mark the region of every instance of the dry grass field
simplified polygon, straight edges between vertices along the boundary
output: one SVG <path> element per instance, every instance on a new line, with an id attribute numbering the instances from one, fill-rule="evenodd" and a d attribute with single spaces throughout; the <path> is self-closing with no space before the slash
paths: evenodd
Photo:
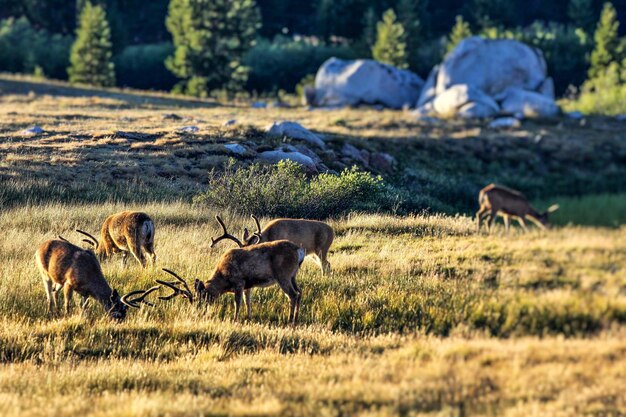
<path id="1" fill-rule="evenodd" d="M 209 158 L 226 157 L 210 150 L 221 141 L 262 140 L 261 127 L 277 119 L 292 119 L 326 135 L 330 143 L 360 140 L 371 148 L 393 151 L 402 164 L 424 156 L 419 149 L 461 143 L 468 138 L 495 144 L 543 135 L 550 145 L 569 140 L 584 154 L 586 141 L 596 140 L 607 153 L 619 138 L 619 125 L 595 119 L 583 127 L 570 120 L 526 124 L 518 131 L 497 132 L 480 125 L 454 122 L 432 125 L 413 121 L 408 114 L 363 109 L 326 112 L 301 109 L 251 109 L 247 106 L 182 101 L 164 96 L 139 96 L 116 92 L 104 97 L 64 96 L 63 86 L 30 94 L 5 81 L 0 102 L 0 395 L 1 416 L 186 416 L 625 416 L 626 412 L 626 229 L 618 216 L 605 227 L 595 226 L 593 200 L 610 207 L 624 208 L 623 195 L 609 194 L 589 199 L 559 198 L 564 206 L 560 226 L 547 231 L 477 234 L 473 220 L 466 215 L 431 215 L 352 214 L 329 220 L 337 233 L 329 258 L 334 274 L 322 277 L 315 262 L 306 259 L 297 277 L 303 292 L 300 325 L 287 325 L 288 301 L 278 287 L 254 290 L 252 320 L 233 323 L 232 295 L 224 295 L 216 306 L 204 309 L 176 299 L 131 312 L 122 324 L 105 319 L 101 307 L 92 302 L 81 316 L 77 304 L 72 316 L 47 318 L 45 293 L 32 256 L 39 242 L 60 235 L 79 243 L 75 227 L 95 232 L 108 214 L 125 209 L 143 209 L 156 221 L 157 267 L 143 270 L 134 261 L 123 267 L 119 259 L 103 261 L 102 268 L 111 285 L 122 293 L 151 286 L 155 279 L 167 277 L 159 268 L 168 267 L 190 280 L 208 278 L 226 243 L 210 249 L 210 237 L 220 233 L 211 207 L 191 205 L 189 197 L 202 190 Z M 233 231 L 251 226 L 251 220 L 226 212 L 222 214 Z M 24 137 L 17 132 L 36 123 L 47 131 L 38 137 Z M 195 135 L 179 135 L 175 130 L 191 123 L 202 129 Z M 222 127 L 223 121 L 235 118 L 239 123 L 230 129 Z M 163 117 L 171 112 L 187 119 L 173 121 Z M 116 132 L 135 132 L 132 139 Z"/>

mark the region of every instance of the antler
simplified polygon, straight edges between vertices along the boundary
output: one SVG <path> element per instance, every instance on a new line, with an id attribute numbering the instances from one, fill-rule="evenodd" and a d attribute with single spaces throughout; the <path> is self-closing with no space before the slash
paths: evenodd
<path id="1" fill-rule="evenodd" d="M 260 223 L 258 218 L 253 214 L 254 215 L 251 215 L 252 218 L 255 222 L 257 227 L 257 231 L 253 234 L 259 237 L 260 240 L 261 238 L 261 228 Z"/>
<path id="2" fill-rule="evenodd" d="M 228 239 L 232 240 L 236 243 L 237 243 L 240 248 L 244 247 L 244 246 L 239 239 L 232 235 L 227 232 L 227 229 L 224 223 L 220 217 L 216 215 L 215 217 L 218 222 L 221 226 L 223 230 L 223 232 L 222 236 L 218 237 L 217 239 L 212 237 L 211 239 L 211 243 L 210 247 L 213 248 L 215 244 L 224 239 Z"/>
<path id="3" fill-rule="evenodd" d="M 164 300 L 169 300 L 179 295 L 183 296 L 183 298 L 187 298 L 191 304 L 193 301 L 193 295 L 186 281 L 175 273 L 173 271 L 163 268 L 163 271 L 175 277 L 177 281 L 170 282 L 156 279 L 156 282 L 169 288 L 174 292 L 167 296 L 160 296 L 159 299 Z M 184 290 L 178 287 L 181 283 L 184 287 Z"/>
<path id="4" fill-rule="evenodd" d="M 71 242 L 62 236 L 60 235 L 58 235 L 58 239 L 59 239 L 66 242 L 67 243 L 71 243 Z"/>
<path id="5" fill-rule="evenodd" d="M 91 241 L 90 243 L 96 248 L 98 247 L 98 240 L 92 235 L 86 232 L 79 229 L 76 229 L 76 232 L 80 233 L 88 237 Z M 83 241 L 85 241 L 84 239 Z"/>
<path id="6" fill-rule="evenodd" d="M 154 286 L 146 290 L 141 290 L 133 291 L 121 297 L 121 302 L 126 305 L 130 307 L 136 308 L 140 308 L 139 303 L 143 303 L 149 306 L 154 306 L 154 304 L 144 300 L 148 295 L 157 290 L 161 288 L 160 286 Z M 134 295 L 139 295 L 139 296 L 131 299 Z"/>

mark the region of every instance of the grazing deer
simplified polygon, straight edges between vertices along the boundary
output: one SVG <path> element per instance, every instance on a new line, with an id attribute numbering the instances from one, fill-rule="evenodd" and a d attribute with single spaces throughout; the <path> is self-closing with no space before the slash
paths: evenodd
<path id="1" fill-rule="evenodd" d="M 546 212 L 540 213 L 532 207 L 525 196 L 517 191 L 501 186 L 490 184 L 482 189 L 479 194 L 479 200 L 480 208 L 476 214 L 478 229 L 480 231 L 482 221 L 487 218 L 487 228 L 489 231 L 495 218 L 498 214 L 503 217 L 507 234 L 510 226 L 510 218 L 515 219 L 527 231 L 525 219 L 527 219 L 544 229 L 549 227 L 548 215 L 560 208 L 556 204 L 549 207 Z"/>
<path id="2" fill-rule="evenodd" d="M 152 264 L 156 263 L 156 255 L 154 251 L 154 244 L 155 228 L 154 223 L 148 215 L 142 212 L 124 211 L 107 217 L 101 228 L 101 234 L 100 241 L 90 234 L 84 231 L 76 229 L 78 232 L 88 237 L 84 241 L 93 245 L 96 253 L 100 258 L 110 257 L 116 253 L 121 252 L 123 256 L 123 262 L 125 263 L 129 252 L 137 259 L 144 268 L 146 267 L 146 258 L 144 253 L 148 255 Z"/>
<path id="3" fill-rule="evenodd" d="M 294 243 L 285 240 L 281 240 L 257 244 L 244 247 L 240 240 L 228 233 L 224 225 L 224 234 L 216 239 L 212 239 L 213 244 L 226 238 L 232 240 L 239 245 L 240 249 L 230 249 L 222 255 L 210 279 L 205 283 L 197 279 L 194 286 L 196 299 L 211 304 L 221 295 L 227 292 L 233 292 L 235 296 L 235 321 L 238 321 L 244 291 L 246 295 L 247 317 L 250 318 L 251 310 L 250 289 L 254 287 L 266 287 L 277 283 L 290 299 L 291 305 L 289 319 L 291 323 L 295 324 L 299 313 L 301 293 L 296 281 L 296 275 L 305 256 L 305 250 Z M 172 271 L 164 270 L 177 278 L 177 282 L 168 282 L 157 279 L 157 283 L 170 287 L 174 292 L 170 295 L 160 299 L 169 299 L 179 295 L 193 302 L 194 296 L 186 282 Z M 183 284 L 183 288 L 179 288 L 179 284 Z"/>
<path id="4" fill-rule="evenodd" d="M 281 240 L 288 240 L 305 249 L 307 255 L 311 255 L 315 256 L 320 267 L 323 275 L 330 273 L 331 267 L 327 259 L 327 255 L 334 238 L 334 233 L 332 228 L 327 224 L 319 221 L 300 219 L 291 219 L 283 218 L 274 220 L 269 223 L 261 230 L 260 222 L 256 216 L 252 215 L 258 230 L 251 235 L 246 227 L 242 239 L 243 243 L 240 247 L 266 242 Z M 222 220 L 216 216 L 225 233 L 225 227 Z M 211 248 L 218 242 L 212 241 Z"/>
<path id="5" fill-rule="evenodd" d="M 66 315 L 70 312 L 72 297 L 74 290 L 83 297 L 82 309 L 84 310 L 90 296 L 99 302 L 111 318 L 121 321 L 126 317 L 127 306 L 138 308 L 141 302 L 148 304 L 144 299 L 149 294 L 155 291 L 160 287 L 153 287 L 146 291 L 134 291 L 121 298 L 116 290 L 112 290 L 103 275 L 97 258 L 93 251 L 83 249 L 70 243 L 66 240 L 54 239 L 42 243 L 36 251 L 35 260 L 42 277 L 48 300 L 48 313 L 53 314 L 58 307 L 58 292 L 63 289 L 65 301 L 64 307 Z"/>

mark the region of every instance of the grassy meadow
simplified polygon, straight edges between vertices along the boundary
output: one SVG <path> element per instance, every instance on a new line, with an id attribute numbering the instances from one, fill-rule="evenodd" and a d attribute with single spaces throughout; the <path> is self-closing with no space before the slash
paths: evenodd
<path id="1" fill-rule="evenodd" d="M 110 97 L 58 97 L 62 85 L 29 94 L 7 82 L 10 93 L 0 97 L 0 343 L 0 416 L 184 416 L 575 416 L 626 416 L 626 251 L 625 186 L 616 179 L 622 171 L 619 125 L 596 118 L 581 126 L 571 121 L 527 122 L 517 131 L 491 131 L 480 125 L 457 122 L 426 126 L 405 113 L 357 109 L 328 112 L 299 109 L 251 109 L 243 105 L 175 101 L 168 97 L 127 98 L 125 93 Z M 423 170 L 412 178 L 444 206 L 450 206 L 455 188 L 430 191 L 424 175 L 444 176 L 459 158 L 457 171 L 475 172 L 468 183 L 453 178 L 449 183 L 466 190 L 456 214 L 418 214 L 352 213 L 328 220 L 336 234 L 329 258 L 334 272 L 323 278 L 315 261 L 305 260 L 297 278 L 303 293 L 300 322 L 295 328 L 287 324 L 288 300 L 278 287 L 253 290 L 252 320 L 235 323 L 232 295 L 224 295 L 216 306 L 201 309 L 179 298 L 130 312 L 124 324 L 104 319 L 102 308 L 92 302 L 81 316 L 76 298 L 72 316 L 47 318 L 45 292 L 34 263 L 36 245 L 58 235 L 79 243 L 76 227 L 95 233 L 106 216 L 126 208 L 147 211 L 156 222 L 157 267 L 142 270 L 135 261 L 123 267 L 119 258 L 102 262 L 103 270 L 111 285 L 122 293 L 151 286 L 156 278 L 168 277 L 160 268 L 168 267 L 188 279 L 208 279 L 219 256 L 231 245 L 225 241 L 211 250 L 210 237 L 220 233 L 213 216 L 220 213 L 234 232 L 253 225 L 251 219 L 191 204 L 191 196 L 203 189 L 207 160 L 226 157 L 212 150 L 217 142 L 254 140 L 264 125 L 276 119 L 292 119 L 325 134 L 332 146 L 359 140 L 372 149 L 388 149 L 398 158 L 400 169 Z M 502 148 L 508 140 L 514 149 L 521 170 L 546 169 L 546 186 L 533 195 L 540 209 L 554 202 L 562 204 L 551 230 L 512 231 L 508 236 L 500 225 L 491 235 L 476 233 L 474 220 L 476 180 L 488 180 L 496 169 L 482 157 Z M 593 181 L 608 179 L 605 187 L 577 193 L 591 182 L 549 183 L 570 160 L 576 168 L 569 177 L 581 179 L 585 170 L 601 170 L 587 156 L 597 151 L 597 158 L 613 166 Z M 23 137 L 15 133 L 34 124 L 40 124 L 47 132 L 40 137 Z M 200 126 L 201 134 L 181 136 L 174 131 L 187 123 Z M 561 157 L 544 166 L 535 160 L 552 149 Z M 521 145 L 542 134 L 541 149 Z M 163 117 L 172 112 L 188 119 L 173 122 Z M 477 167 L 462 159 L 463 152 L 482 163 Z M 240 122 L 232 129 L 221 123 L 233 117 Z M 541 180 L 528 174 L 522 182 L 535 185 Z M 136 132 L 135 140 L 115 132 Z M 398 184 L 410 177 L 387 177 Z"/>

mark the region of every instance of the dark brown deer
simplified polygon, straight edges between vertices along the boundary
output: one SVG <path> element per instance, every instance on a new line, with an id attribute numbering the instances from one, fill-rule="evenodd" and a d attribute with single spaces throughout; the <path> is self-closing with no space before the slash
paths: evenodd
<path id="1" fill-rule="evenodd" d="M 487 219 L 487 229 L 490 231 L 496 216 L 502 216 L 504 220 L 506 232 L 509 232 L 511 218 L 514 219 L 527 231 L 526 218 L 544 229 L 550 226 L 548 219 L 548 215 L 560 208 L 556 204 L 551 206 L 543 213 L 538 212 L 528 201 L 526 197 L 520 192 L 501 186 L 490 184 L 482 189 L 479 194 L 479 199 L 480 208 L 476 214 L 478 231 L 480 231 L 483 220 Z"/>
<path id="2" fill-rule="evenodd" d="M 242 238 L 243 246 L 247 246 L 255 244 L 279 240 L 288 240 L 305 249 L 307 255 L 315 256 L 321 269 L 322 275 L 329 274 L 331 270 L 331 266 L 327 259 L 328 251 L 334 239 L 334 232 L 331 226 L 325 223 L 320 221 L 301 219 L 293 219 L 283 218 L 274 220 L 269 223 L 261 230 L 260 222 L 256 216 L 252 215 L 258 230 L 251 235 L 246 227 Z M 216 217 L 221 226 L 225 232 L 225 227 L 222 220 L 218 217 Z M 211 243 L 212 248 L 217 241 Z"/>
<path id="3" fill-rule="evenodd" d="M 88 237 L 88 239 L 84 241 L 93 245 L 96 253 L 101 259 L 110 257 L 117 253 L 122 253 L 123 257 L 124 264 L 129 252 L 138 260 L 141 265 L 145 268 L 147 264 L 146 255 L 149 257 L 152 265 L 156 262 L 156 255 L 154 251 L 154 246 L 155 228 L 154 223 L 146 213 L 130 211 L 125 211 L 107 217 L 101 228 L 100 241 L 89 233 L 77 229 L 78 232 Z"/>
<path id="4" fill-rule="evenodd" d="M 53 314 L 58 307 L 58 296 L 61 289 L 64 293 L 64 305 L 66 314 L 70 313 L 73 291 L 77 292 L 83 299 L 82 308 L 84 309 L 90 296 L 100 303 L 109 316 L 113 319 L 121 321 L 125 319 L 128 306 L 138 308 L 141 302 L 148 304 L 144 299 L 147 295 L 157 290 L 160 287 L 153 287 L 146 291 L 134 291 L 121 298 L 116 290 L 112 290 L 104 277 L 98 260 L 93 251 L 83 249 L 65 240 L 55 239 L 42 243 L 36 251 L 35 260 L 42 277 L 48 300 L 48 313 Z"/>
<path id="5" fill-rule="evenodd" d="M 215 243 L 224 239 L 231 239 L 239 245 L 240 249 L 230 249 L 222 255 L 211 277 L 206 283 L 196 279 L 194 284 L 195 298 L 200 302 L 213 303 L 220 295 L 232 291 L 235 295 L 235 321 L 238 321 L 244 292 L 246 295 L 247 315 L 250 319 L 251 312 L 250 289 L 256 287 L 266 287 L 277 283 L 287 295 L 291 301 L 289 320 L 294 325 L 297 321 L 300 306 L 301 292 L 296 281 L 296 275 L 305 255 L 305 250 L 293 243 L 286 240 L 282 240 L 252 245 L 244 247 L 240 240 L 228 233 L 224 225 L 224 234 L 216 239 L 211 239 Z M 161 299 L 168 299 L 180 295 L 192 302 L 194 301 L 194 296 L 184 280 L 170 270 L 164 270 L 177 278 L 176 282 L 157 281 L 158 283 L 169 287 L 174 290 L 172 294 Z M 183 288 L 178 287 L 181 283 Z"/>

